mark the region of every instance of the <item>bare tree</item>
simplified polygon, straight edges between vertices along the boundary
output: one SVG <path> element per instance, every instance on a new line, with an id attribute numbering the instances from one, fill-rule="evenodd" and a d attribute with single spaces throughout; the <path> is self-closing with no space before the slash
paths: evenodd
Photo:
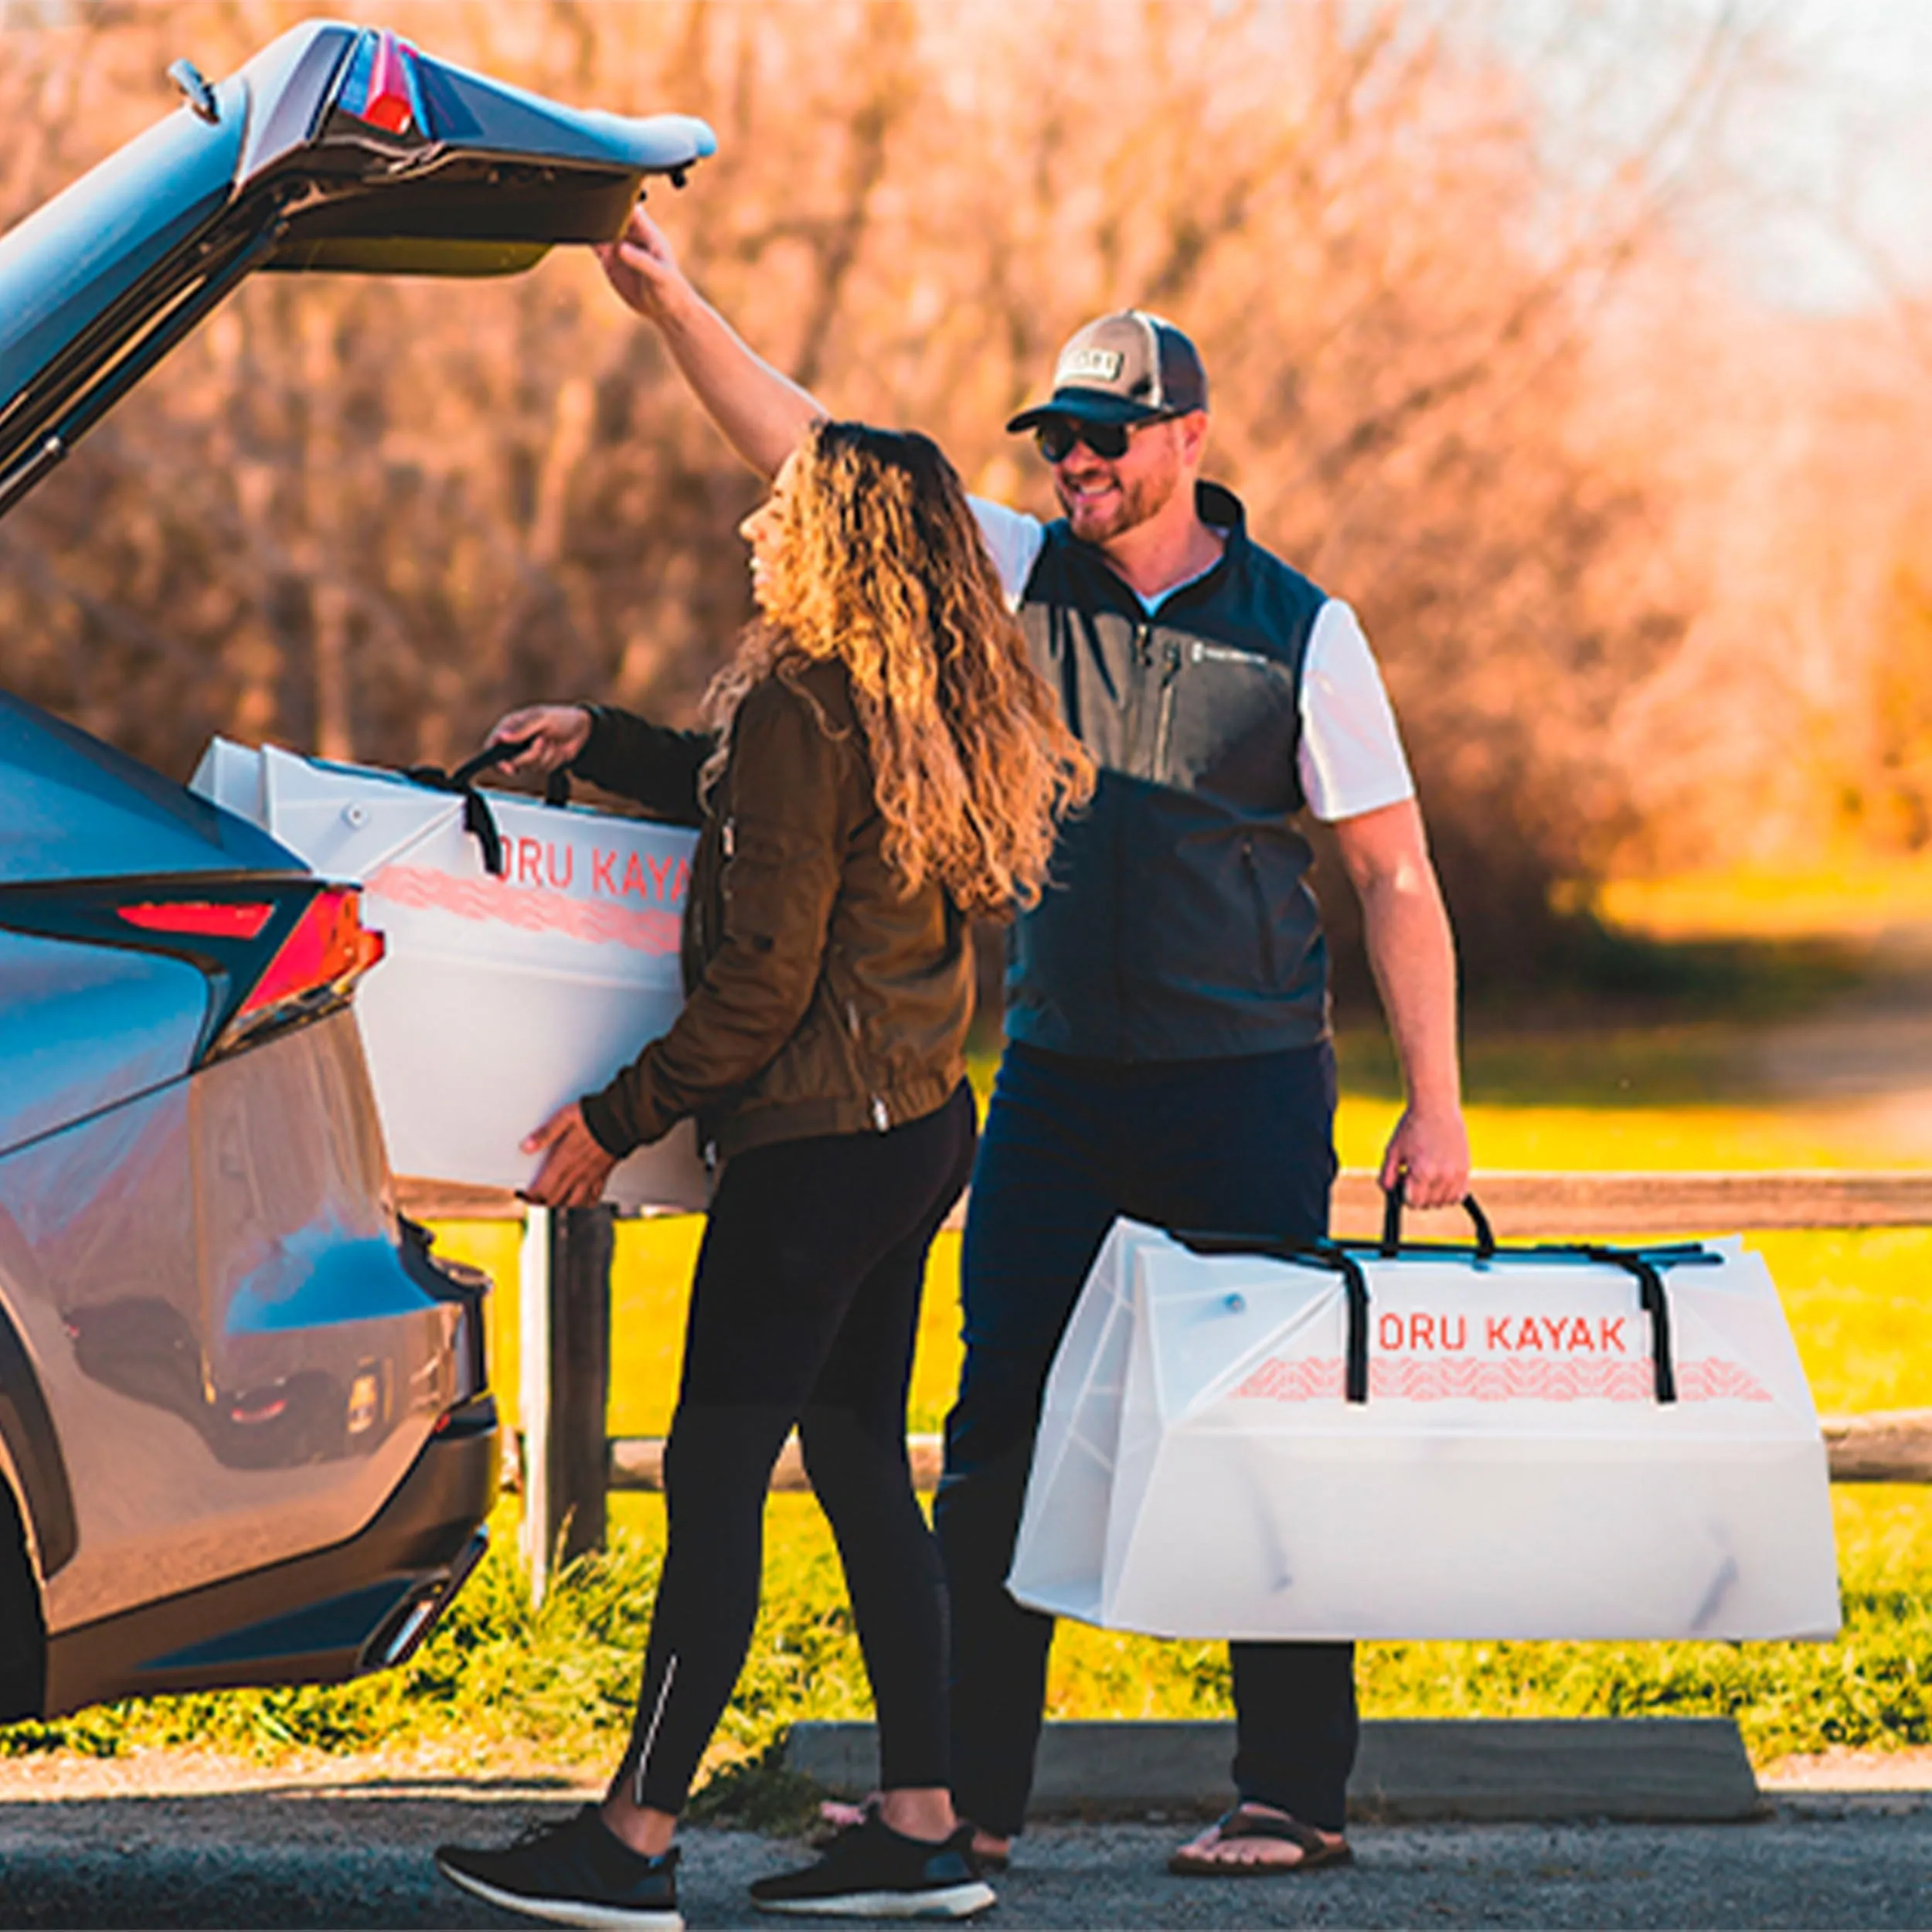
<path id="1" fill-rule="evenodd" d="M 693 273 L 756 343 L 847 413 L 930 429 L 976 487 L 1048 508 L 1045 471 L 1000 428 L 1080 320 L 1130 302 L 1170 312 L 1202 343 L 1216 386 L 1215 469 L 1243 495 L 1256 534 L 1362 610 L 1394 687 L 1475 976 L 1520 981 L 1548 958 L 1553 884 L 1669 845 L 1658 828 L 1682 826 L 1709 753 L 1709 694 L 1752 689 L 1754 723 L 1718 760 L 1735 799 L 1782 764 L 1798 686 L 1763 672 L 1747 597 L 1713 563 L 1713 532 L 1746 527 L 1733 481 L 1749 420 L 1699 423 L 1697 356 L 1723 324 L 1768 366 L 1778 332 L 1726 310 L 1663 219 L 1757 22 L 1726 22 L 1611 165 L 1566 177 L 1551 167 L 1546 104 L 1498 42 L 1424 0 L 1087 5 L 1059 0 L 835 0 L 808 9 L 737 4 L 401 4 L 379 13 L 434 52 L 563 97 L 628 111 L 695 111 L 717 124 L 722 151 L 663 212 Z M 216 730 L 392 763 L 455 758 L 509 702 L 586 692 L 685 716 L 747 611 L 738 521 L 757 492 L 580 250 L 518 281 L 472 286 L 265 277 L 247 287 L 0 530 L 0 676 L 177 773 Z M 12 219 L 172 104 L 162 72 L 182 52 L 219 72 L 308 10 L 284 0 L 87 9 L 12 26 L 0 46 L 0 219 Z M 1932 797 L 1932 728 L 1911 725 L 1889 757 L 1913 798 Z M 1932 566 L 1892 572 L 1897 624 L 1917 636 Z"/>

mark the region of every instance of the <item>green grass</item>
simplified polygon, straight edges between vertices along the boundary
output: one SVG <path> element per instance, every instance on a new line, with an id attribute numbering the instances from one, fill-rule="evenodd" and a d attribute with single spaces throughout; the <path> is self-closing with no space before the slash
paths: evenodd
<path id="1" fill-rule="evenodd" d="M 514 1556 L 514 1506 L 499 1511 L 495 1549 L 430 1644 L 404 1668 L 338 1687 L 151 1699 L 0 1732 L 0 1753 L 62 1749 L 107 1757 L 147 1747 L 187 1744 L 270 1760 L 301 1748 L 337 1752 L 425 1749 L 451 1770 L 535 1758 L 596 1774 L 615 1761 L 627 1733 L 662 1545 L 663 1511 L 656 1497 L 618 1498 L 611 1551 L 570 1566 L 534 1613 Z M 1362 1648 L 1362 1706 L 1369 1716 L 1733 1714 L 1756 1760 L 1839 1746 L 1891 1747 L 1932 1743 L 1932 1509 L 1924 1490 L 1858 1488 L 1835 1492 L 1847 1629 L 1834 1644 L 1371 1643 Z M 782 1819 L 798 1794 L 774 1782 L 764 1760 L 792 1721 L 870 1715 L 863 1672 L 828 1531 L 811 1498 L 777 1495 L 768 1505 L 765 1604 L 739 1690 L 706 1760 L 712 1811 Z M 1056 1645 L 1048 1707 L 1054 1717 L 1208 1718 L 1230 1714 L 1227 1672 L 1221 1645 L 1153 1640 L 1066 1624 Z"/>

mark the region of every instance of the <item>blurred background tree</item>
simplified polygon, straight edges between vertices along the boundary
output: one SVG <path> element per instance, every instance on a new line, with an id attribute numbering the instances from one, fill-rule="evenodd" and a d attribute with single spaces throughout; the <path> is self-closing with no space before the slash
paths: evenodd
<path id="1" fill-rule="evenodd" d="M 397 4 L 339 10 L 396 27 L 436 53 L 573 101 L 711 119 L 720 155 L 652 202 L 697 281 L 760 349 L 844 413 L 929 429 L 983 492 L 1051 513 L 1046 471 L 1000 425 L 1045 379 L 1056 345 L 1087 315 L 1130 302 L 1172 315 L 1201 343 L 1215 387 L 1214 472 L 1243 496 L 1255 534 L 1361 611 L 1396 699 L 1478 995 L 1536 983 L 1563 959 L 1590 883 L 1621 868 L 1811 849 L 1841 835 L 1917 848 L 1932 830 L 1932 562 L 1919 535 L 1932 484 L 1916 338 L 1882 318 L 1798 318 L 1753 303 L 1693 257 L 1669 211 L 1753 71 L 1753 32 L 1731 9 L 1679 45 L 1669 84 L 1588 151 L 1475 8 L 1423 0 L 1229 0 L 1101 6 L 1044 0 L 821 0 L 819 4 Z M 457 284 L 257 278 L 0 529 L 0 680 L 178 775 L 216 732 L 388 764 L 454 761 L 512 702 L 590 693 L 683 720 L 748 610 L 738 520 L 758 494 L 583 250 L 512 282 Z M 311 9 L 265 0 L 155 5 L 10 3 L 0 44 L 0 226 L 12 222 L 173 104 L 163 70 L 183 52 L 219 73 Z M 1578 0 L 1543 10 L 1583 44 L 1601 10 Z M 1347 957 L 1353 907 L 1328 894 Z"/>

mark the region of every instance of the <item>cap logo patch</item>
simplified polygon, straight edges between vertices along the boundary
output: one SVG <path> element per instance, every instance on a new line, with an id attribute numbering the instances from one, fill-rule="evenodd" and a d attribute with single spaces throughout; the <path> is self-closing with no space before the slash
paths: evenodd
<path id="1" fill-rule="evenodd" d="M 1087 346 L 1070 348 L 1063 354 L 1056 367 L 1054 380 L 1056 386 L 1087 381 L 1111 383 L 1118 379 L 1124 360 L 1120 351 Z"/>

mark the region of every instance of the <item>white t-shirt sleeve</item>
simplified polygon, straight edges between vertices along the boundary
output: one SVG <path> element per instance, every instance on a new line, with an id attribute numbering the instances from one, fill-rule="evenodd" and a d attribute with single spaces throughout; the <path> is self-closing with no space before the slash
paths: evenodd
<path id="1" fill-rule="evenodd" d="M 1355 614 L 1345 603 L 1330 599 L 1317 614 L 1304 663 L 1301 699 L 1301 728 L 1298 764 L 1301 786 L 1314 817 L 1325 822 L 1355 817 L 1413 797 L 1414 787 L 1382 678 Z"/>
<path id="2" fill-rule="evenodd" d="M 996 566 L 1009 603 L 1016 606 L 1044 543 L 1044 527 L 1039 519 L 1028 514 L 975 496 L 968 500 Z"/>

